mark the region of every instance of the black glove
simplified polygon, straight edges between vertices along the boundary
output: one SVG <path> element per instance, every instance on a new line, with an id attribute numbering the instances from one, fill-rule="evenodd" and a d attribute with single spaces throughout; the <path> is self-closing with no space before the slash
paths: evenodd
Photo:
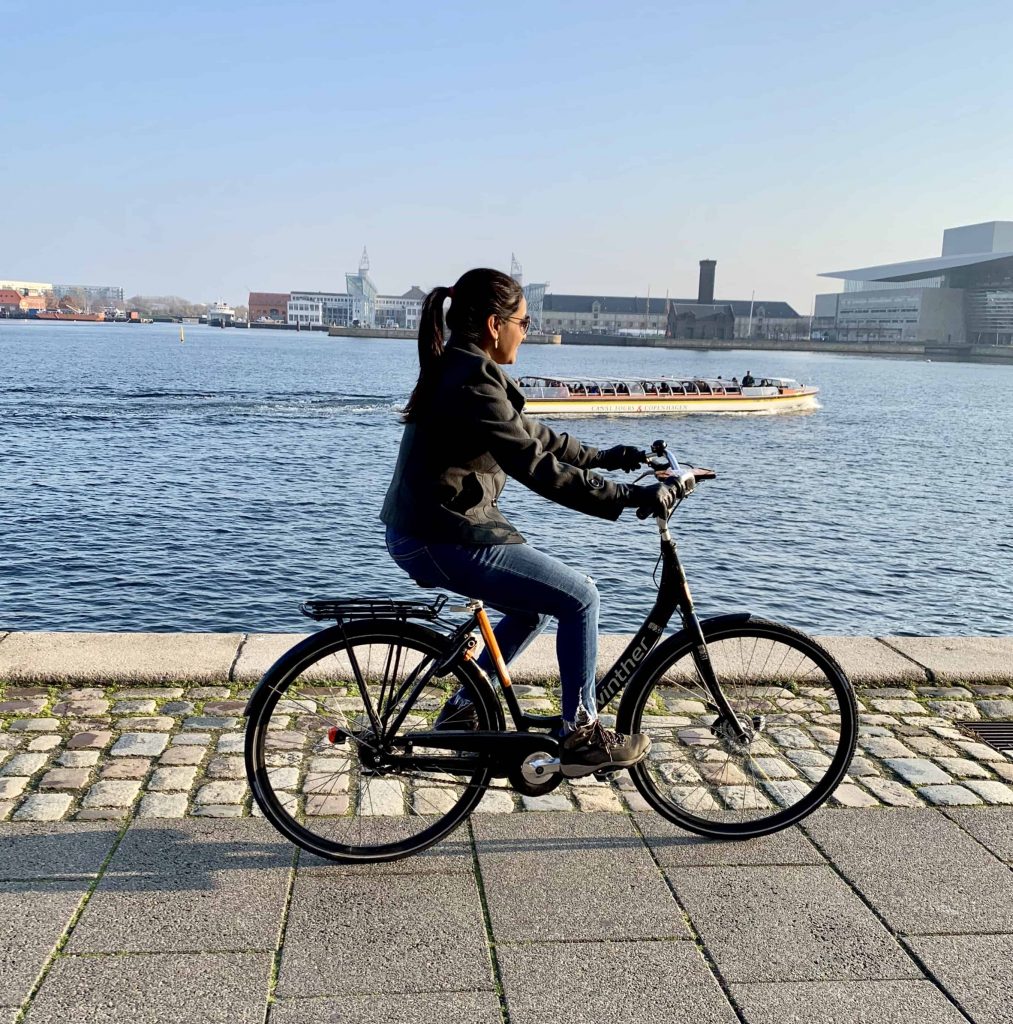
<path id="1" fill-rule="evenodd" d="M 646 460 L 646 454 L 643 450 L 632 446 L 618 445 L 609 449 L 599 452 L 595 459 L 594 467 L 606 470 L 620 470 L 631 472 L 639 468 Z"/>
<path id="2" fill-rule="evenodd" d="M 660 482 L 646 485 L 628 485 L 625 501 L 627 507 L 637 507 L 637 518 L 646 519 L 651 516 L 661 516 L 667 518 L 670 514 L 676 502 L 678 495 L 678 488 Z"/>

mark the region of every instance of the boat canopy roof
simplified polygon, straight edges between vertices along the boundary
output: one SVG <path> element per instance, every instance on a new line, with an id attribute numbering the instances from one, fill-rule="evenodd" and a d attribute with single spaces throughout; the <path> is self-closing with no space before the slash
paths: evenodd
<path id="1" fill-rule="evenodd" d="M 614 387 L 619 384 L 643 386 L 644 384 L 693 385 L 704 383 L 712 388 L 737 387 L 741 386 L 741 380 L 728 378 L 714 378 L 695 376 L 646 375 L 637 377 L 589 377 L 578 375 L 526 375 L 518 378 L 517 382 L 520 387 L 564 386 L 579 385 L 605 386 Z M 754 377 L 758 381 L 763 380 L 776 387 L 797 388 L 801 386 L 798 381 L 789 378 L 771 377 Z"/>

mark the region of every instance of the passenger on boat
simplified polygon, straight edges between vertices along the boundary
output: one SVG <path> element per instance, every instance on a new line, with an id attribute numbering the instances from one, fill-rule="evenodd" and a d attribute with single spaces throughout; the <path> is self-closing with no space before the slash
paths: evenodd
<path id="1" fill-rule="evenodd" d="M 751 371 L 747 370 L 746 374 L 742 380 L 742 387 L 751 387 L 755 385 L 755 379 L 751 376 Z"/>

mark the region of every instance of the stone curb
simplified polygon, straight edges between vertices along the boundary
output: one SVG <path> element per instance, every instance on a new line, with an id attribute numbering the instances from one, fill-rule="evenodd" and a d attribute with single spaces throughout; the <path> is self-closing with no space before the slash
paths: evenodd
<path id="1" fill-rule="evenodd" d="M 0 683 L 139 684 L 224 681 L 255 682 L 278 656 L 307 634 L 0 632 Z M 910 682 L 946 682 L 1005 683 L 1013 681 L 1013 637 L 855 637 L 825 636 L 820 638 L 856 684 L 871 686 Z M 539 637 L 515 663 L 510 674 L 519 683 L 541 683 L 557 677 L 554 635 Z M 631 637 L 625 634 L 603 634 L 600 639 L 599 673 L 614 662 Z"/>

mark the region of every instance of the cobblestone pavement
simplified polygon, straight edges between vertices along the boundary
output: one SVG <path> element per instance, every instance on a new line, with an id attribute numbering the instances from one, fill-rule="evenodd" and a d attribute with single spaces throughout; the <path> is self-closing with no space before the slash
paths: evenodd
<path id="1" fill-rule="evenodd" d="M 135 818 L 242 817 L 257 813 L 244 780 L 242 712 L 250 689 L 231 686 L 98 687 L 70 688 L 0 685 L 0 821 L 79 821 Z M 861 726 L 858 749 L 849 774 L 833 796 L 831 805 L 853 807 L 896 807 L 1013 805 L 1013 758 L 963 734 L 959 724 L 975 719 L 1013 719 L 1013 685 L 877 687 L 860 690 Z M 573 810 L 622 813 L 646 808 L 624 773 L 607 783 L 588 778 L 539 797 L 521 796 L 504 787 L 490 791 L 479 806 L 479 813 Z M 554 705 L 543 688 L 516 687 L 530 711 L 550 710 Z M 806 740 L 784 768 L 802 774 L 821 754 Z"/>

